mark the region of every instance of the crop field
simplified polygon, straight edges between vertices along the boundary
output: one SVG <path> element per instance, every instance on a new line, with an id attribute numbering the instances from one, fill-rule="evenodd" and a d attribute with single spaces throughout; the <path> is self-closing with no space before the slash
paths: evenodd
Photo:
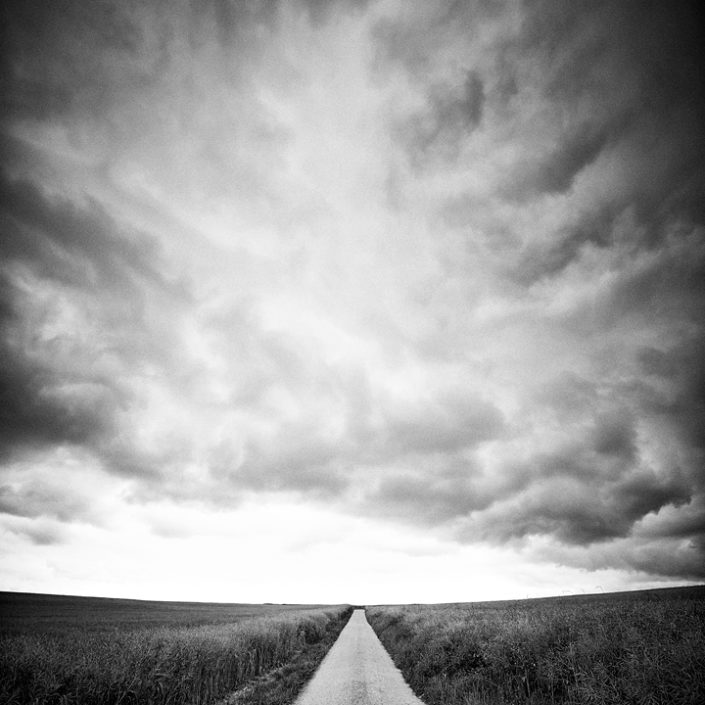
<path id="1" fill-rule="evenodd" d="M 367 608 L 367 619 L 418 696 L 429 705 L 589 704 L 699 705 L 705 702 L 705 586 L 701 587 L 512 601 L 434 605 L 380 606 Z"/>
<path id="2" fill-rule="evenodd" d="M 316 668 L 346 622 L 352 609 L 347 606 L 211 604 L 154 602 L 8 593 L 0 593 L 0 702 L 4 705 L 71 705 L 190 704 L 282 705 L 291 702 Z"/>

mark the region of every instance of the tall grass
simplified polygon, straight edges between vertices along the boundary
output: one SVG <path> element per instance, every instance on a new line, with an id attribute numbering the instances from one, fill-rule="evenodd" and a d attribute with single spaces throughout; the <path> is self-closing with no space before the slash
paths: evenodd
<path id="1" fill-rule="evenodd" d="M 341 608 L 287 612 L 283 615 L 253 618 L 238 623 L 189 627 L 164 627 L 139 630 L 71 631 L 65 635 L 46 633 L 10 635 L 0 641 L 0 703 L 23 705 L 187 705 L 199 705 L 209 703 L 288 663 L 311 647 L 325 640 L 331 642 L 342 628 L 350 613 L 350 608 Z"/>
<path id="2" fill-rule="evenodd" d="M 629 599 L 580 599 L 528 600 L 515 602 L 368 608 L 367 618 L 413 689 L 429 705 L 508 704 L 591 704 L 698 705 L 705 702 L 705 595 L 691 597 L 655 599 L 640 595 Z"/>

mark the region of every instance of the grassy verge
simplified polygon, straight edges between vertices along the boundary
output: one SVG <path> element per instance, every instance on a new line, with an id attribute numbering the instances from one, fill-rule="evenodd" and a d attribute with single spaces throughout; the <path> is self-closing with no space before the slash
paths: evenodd
<path id="1" fill-rule="evenodd" d="M 325 633 L 320 640 L 310 643 L 283 666 L 267 673 L 251 682 L 243 688 L 220 700 L 216 705 L 285 705 L 292 703 L 312 676 L 346 624 L 353 609 L 349 608 L 337 619 L 329 621 Z"/>
<path id="2" fill-rule="evenodd" d="M 694 705 L 705 702 L 705 590 L 689 589 L 682 591 L 652 591 L 645 593 L 464 604 L 367 608 L 367 619 L 416 693 L 429 705 L 467 705 L 471 703 L 501 705 L 525 703 L 533 705 L 568 703 L 575 705 L 600 704 Z"/>
<path id="3" fill-rule="evenodd" d="M 327 609 L 290 610 L 282 614 L 244 619 L 235 623 L 185 627 L 157 627 L 82 631 L 73 627 L 64 634 L 45 632 L 6 635 L 0 642 L 0 704 L 34 705 L 208 705 L 232 693 L 238 704 L 286 703 L 304 683 L 344 625 L 351 611 L 347 606 Z"/>

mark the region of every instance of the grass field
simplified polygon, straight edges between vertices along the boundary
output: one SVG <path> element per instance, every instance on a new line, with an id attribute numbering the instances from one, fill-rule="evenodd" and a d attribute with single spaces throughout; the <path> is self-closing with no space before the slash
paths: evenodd
<path id="1" fill-rule="evenodd" d="M 281 705 L 292 702 L 300 688 L 308 680 L 346 622 L 352 609 L 346 606 L 255 605 L 154 602 L 8 593 L 0 593 L 0 704 L 47 705 L 213 704 L 219 700 L 246 705 Z"/>
<path id="2" fill-rule="evenodd" d="M 429 705 L 571 704 L 700 705 L 705 702 L 705 587 L 698 587 L 514 601 L 428 605 L 380 606 L 367 608 L 367 619 L 416 693 Z"/>
<path id="3" fill-rule="evenodd" d="M 109 629 L 179 627 L 230 624 L 254 617 L 279 616 L 288 612 L 301 612 L 307 610 L 319 610 L 322 605 L 300 605 L 223 603 L 174 602 L 20 593 L 0 592 L 0 634 L 6 635 L 12 633 L 35 634 L 40 632 L 65 634 L 69 631 L 102 631 Z"/>

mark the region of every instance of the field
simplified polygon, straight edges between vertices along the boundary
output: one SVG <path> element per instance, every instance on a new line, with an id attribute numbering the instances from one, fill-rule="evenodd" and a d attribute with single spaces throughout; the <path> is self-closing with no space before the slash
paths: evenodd
<path id="1" fill-rule="evenodd" d="M 660 590 L 515 601 L 434 605 L 379 606 L 366 609 L 368 620 L 413 689 L 428 705 L 511 704 L 591 704 L 698 705 L 705 702 L 705 587 Z"/>
<path id="2" fill-rule="evenodd" d="M 233 703 L 240 705 L 277 705 L 292 702 L 300 688 L 309 679 L 352 612 L 348 606 L 212 604 L 155 602 L 8 593 L 0 593 L 0 702 L 4 705 L 125 705 Z"/>
<path id="3" fill-rule="evenodd" d="M 350 606 L 177 603 L 0 593 L 0 704 L 5 705 L 284 705 L 292 702 L 337 637 L 351 613 Z M 705 702 L 705 588 L 701 587 L 497 602 L 367 607 L 367 618 L 413 689 L 428 705 L 591 704 L 696 705 Z"/>

